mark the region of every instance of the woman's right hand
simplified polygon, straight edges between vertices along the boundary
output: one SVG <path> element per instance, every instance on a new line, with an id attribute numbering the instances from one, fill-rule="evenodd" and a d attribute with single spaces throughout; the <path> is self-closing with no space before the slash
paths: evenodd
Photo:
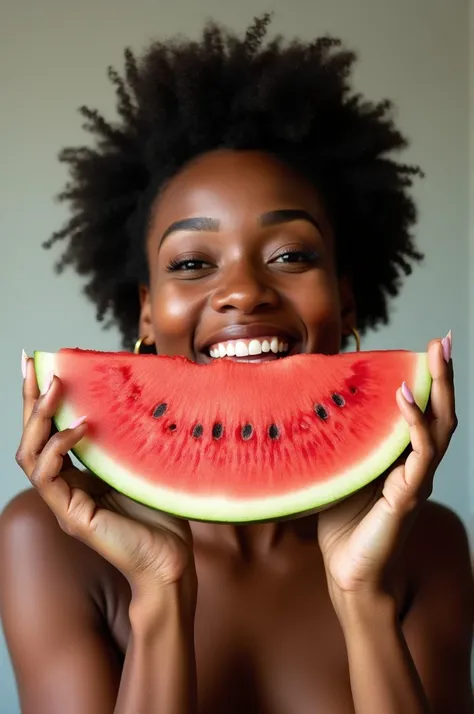
<path id="1" fill-rule="evenodd" d="M 188 606 L 194 611 L 196 594 L 196 581 L 191 530 L 187 521 L 177 519 L 137 503 L 116 492 L 90 473 L 81 471 L 73 466 L 67 453 L 87 434 L 87 420 L 51 436 L 52 418 L 58 407 L 61 396 L 61 382 L 55 376 L 44 394 L 40 395 L 32 359 L 27 359 L 23 389 L 23 434 L 16 458 L 18 463 L 56 517 L 63 531 L 85 543 L 108 561 L 126 577 L 132 589 L 132 603 L 143 595 L 156 594 L 158 590 L 177 585 Z"/>

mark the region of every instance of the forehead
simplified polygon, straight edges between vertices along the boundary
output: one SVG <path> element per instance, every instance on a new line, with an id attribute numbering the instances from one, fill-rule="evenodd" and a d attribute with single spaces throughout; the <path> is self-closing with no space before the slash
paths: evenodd
<path id="1" fill-rule="evenodd" d="M 321 198 L 315 186 L 273 156 L 262 152 L 221 150 L 206 154 L 194 160 L 184 168 L 171 180 L 154 205 L 151 234 L 163 233 L 171 223 L 191 216 L 208 216 L 218 218 L 222 225 L 236 228 L 248 222 L 254 224 L 257 217 L 266 212 L 278 209 L 298 208 L 307 210 L 322 222 L 326 222 Z"/>

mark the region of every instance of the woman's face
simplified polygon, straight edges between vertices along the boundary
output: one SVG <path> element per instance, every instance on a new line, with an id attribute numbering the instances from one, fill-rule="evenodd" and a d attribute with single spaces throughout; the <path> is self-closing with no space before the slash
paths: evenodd
<path id="1" fill-rule="evenodd" d="M 141 289 L 142 306 L 140 332 L 148 343 L 155 342 L 158 354 L 183 355 L 202 364 L 221 357 L 243 360 L 275 359 L 294 353 L 336 353 L 340 347 L 341 334 L 349 331 L 353 318 L 353 300 L 347 281 L 338 279 L 335 266 L 334 237 L 320 198 L 315 188 L 272 156 L 257 152 L 237 152 L 225 150 L 206 154 L 185 167 L 169 184 L 155 204 L 147 245 L 150 285 Z"/>

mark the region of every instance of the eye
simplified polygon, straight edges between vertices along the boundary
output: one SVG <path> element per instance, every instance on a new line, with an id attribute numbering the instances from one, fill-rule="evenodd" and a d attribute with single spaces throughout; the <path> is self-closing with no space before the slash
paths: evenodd
<path id="1" fill-rule="evenodd" d="M 167 267 L 167 271 L 172 272 L 180 271 L 183 272 L 195 272 L 200 270 L 212 268 L 213 267 L 210 263 L 205 261 L 201 259 L 195 258 L 189 257 L 191 258 L 178 259 L 180 260 L 174 259 L 170 260 Z"/>
<path id="2" fill-rule="evenodd" d="M 308 264 L 315 264 L 318 260 L 319 256 L 315 251 L 295 249 L 291 249 L 279 254 L 271 261 L 272 263 L 285 264 L 297 263 Z"/>

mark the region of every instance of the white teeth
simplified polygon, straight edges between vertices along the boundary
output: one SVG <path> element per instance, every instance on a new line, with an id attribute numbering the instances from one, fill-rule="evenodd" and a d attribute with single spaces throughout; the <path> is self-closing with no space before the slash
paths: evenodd
<path id="1" fill-rule="evenodd" d="M 248 347 L 248 351 L 249 355 L 258 355 L 262 353 L 262 346 L 260 342 L 258 340 L 254 339 L 249 343 Z"/>
<path id="2" fill-rule="evenodd" d="M 239 341 L 236 343 L 235 350 L 235 356 L 239 357 L 248 356 L 249 354 L 249 350 L 247 345 L 243 341 Z"/>
<path id="3" fill-rule="evenodd" d="M 267 353 L 271 352 L 275 354 L 287 352 L 289 348 L 288 343 L 276 337 L 261 339 L 256 338 L 249 340 L 232 340 L 228 342 L 218 343 L 210 347 L 209 352 L 210 356 L 214 359 L 237 356 L 235 357 L 257 356 L 263 353 Z"/>

